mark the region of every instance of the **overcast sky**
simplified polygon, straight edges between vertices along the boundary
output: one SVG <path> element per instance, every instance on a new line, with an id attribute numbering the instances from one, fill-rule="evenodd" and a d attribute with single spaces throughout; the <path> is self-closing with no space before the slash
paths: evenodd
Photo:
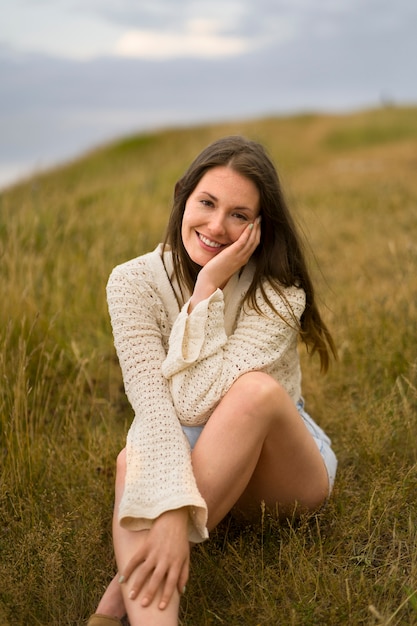
<path id="1" fill-rule="evenodd" d="M 21 175 L 77 155 L 90 148 L 127 133 L 175 125 L 305 111 L 347 111 L 376 106 L 384 102 L 417 104 L 417 0 L 155 0 L 0 0 L 0 186 Z"/>

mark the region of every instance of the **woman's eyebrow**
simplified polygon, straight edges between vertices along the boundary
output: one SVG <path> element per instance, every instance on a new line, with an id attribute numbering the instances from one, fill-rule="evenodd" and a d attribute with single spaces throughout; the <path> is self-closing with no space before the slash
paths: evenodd
<path id="1" fill-rule="evenodd" d="M 249 213 L 253 214 L 254 210 L 248 207 L 244 206 L 236 206 L 232 208 L 234 209 L 233 210 L 247 211 Z M 214 201 L 218 201 L 218 198 L 210 192 L 202 190 L 200 193 L 208 196 Z"/>
<path id="2" fill-rule="evenodd" d="M 212 200 L 217 201 L 218 201 L 218 198 L 211 193 L 203 190 L 199 192 L 202 194 L 204 194 L 210 197 Z"/>

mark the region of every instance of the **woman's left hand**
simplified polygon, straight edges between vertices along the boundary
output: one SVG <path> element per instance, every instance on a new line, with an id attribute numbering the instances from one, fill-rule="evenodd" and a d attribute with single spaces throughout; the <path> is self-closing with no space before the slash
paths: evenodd
<path id="1" fill-rule="evenodd" d="M 176 588 L 181 594 L 188 579 L 189 571 L 190 548 L 188 538 L 188 508 L 182 508 L 166 512 L 156 519 L 149 531 L 139 531 L 139 546 L 134 555 L 120 573 L 123 582 L 129 585 L 129 599 L 135 599 L 140 593 L 142 596 L 141 603 L 144 607 L 151 604 L 157 592 L 161 589 L 161 598 L 158 606 L 162 610 L 167 606 Z"/>

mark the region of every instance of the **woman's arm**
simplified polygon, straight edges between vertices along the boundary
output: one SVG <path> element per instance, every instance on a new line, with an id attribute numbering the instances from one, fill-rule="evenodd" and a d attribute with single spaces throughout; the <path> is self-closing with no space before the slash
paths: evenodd
<path id="1" fill-rule="evenodd" d="M 153 521 L 165 511 L 187 506 L 190 512 L 189 529 L 190 541 L 200 541 L 208 535 L 205 528 L 207 513 L 205 503 L 198 490 L 192 470 L 189 447 L 179 424 L 168 383 L 161 372 L 161 364 L 167 356 L 162 340 L 160 315 L 163 308 L 153 285 L 149 284 L 149 272 L 144 264 L 137 261 L 128 263 L 113 270 L 107 285 L 107 295 L 115 345 L 121 366 L 126 393 L 134 411 L 135 416 L 127 437 L 127 468 L 124 491 L 119 511 L 120 522 L 127 528 L 138 530 L 150 528 Z"/>
<path id="2" fill-rule="evenodd" d="M 305 295 L 303 291 L 294 287 L 284 290 L 288 304 L 269 285 L 265 285 L 266 293 L 280 315 L 275 314 L 259 294 L 257 301 L 262 314 L 245 306 L 241 310 L 235 330 L 229 338 L 224 331 L 223 299 L 220 291 L 201 303 L 188 316 L 185 306 L 172 330 L 168 355 L 163 365 L 163 372 L 169 381 L 173 399 L 179 418 L 185 422 L 203 423 L 209 416 L 219 401 L 241 374 L 257 370 L 269 372 L 278 368 L 290 375 L 298 376 L 298 359 L 296 354 L 298 337 L 297 321 L 301 316 L 305 306 Z M 292 313 L 287 309 L 290 305 Z"/>

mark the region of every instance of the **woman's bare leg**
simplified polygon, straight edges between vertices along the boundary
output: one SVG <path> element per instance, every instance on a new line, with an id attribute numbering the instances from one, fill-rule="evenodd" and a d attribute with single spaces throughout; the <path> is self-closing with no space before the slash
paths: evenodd
<path id="1" fill-rule="evenodd" d="M 97 607 L 96 613 L 121 619 L 126 614 L 126 610 L 120 586 L 118 580 L 119 576 L 117 574 L 112 580 L 105 591 Z"/>
<path id="2" fill-rule="evenodd" d="M 316 444 L 308 431 L 288 393 L 272 377 L 260 372 L 251 372 L 239 378 L 224 397 L 210 418 L 198 440 L 192 454 L 193 467 L 198 486 L 207 503 L 209 515 L 209 529 L 213 528 L 235 505 L 241 510 L 249 514 L 260 510 L 260 504 L 263 500 L 267 507 L 274 509 L 278 504 L 281 514 L 292 514 L 296 505 L 300 511 L 314 510 L 322 504 L 328 495 L 329 482 L 326 468 Z"/>
<path id="3" fill-rule="evenodd" d="M 328 475 L 321 456 L 314 441 L 304 424 L 293 402 L 285 390 L 268 375 L 258 372 L 243 375 L 236 381 L 217 407 L 198 440 L 192 454 L 194 472 L 200 490 L 208 505 L 209 516 L 208 525 L 211 530 L 236 504 L 240 510 L 249 514 L 258 511 L 262 500 L 270 509 L 278 505 L 281 512 L 291 514 L 295 506 L 304 511 L 313 510 L 320 506 L 328 495 Z M 129 587 L 122 585 L 125 603 L 132 626 L 143 624 L 163 626 L 176 625 L 178 621 L 179 593 L 175 596 L 163 612 L 158 607 L 159 596 L 150 607 L 141 608 L 140 597 L 132 601 L 127 596 Z M 140 533 L 123 530 L 115 519 L 114 530 L 115 546 L 119 561 L 126 562 L 138 547 L 144 535 Z M 118 461 L 115 510 L 117 511 L 124 485 L 125 461 L 124 453 L 120 453 Z"/>

